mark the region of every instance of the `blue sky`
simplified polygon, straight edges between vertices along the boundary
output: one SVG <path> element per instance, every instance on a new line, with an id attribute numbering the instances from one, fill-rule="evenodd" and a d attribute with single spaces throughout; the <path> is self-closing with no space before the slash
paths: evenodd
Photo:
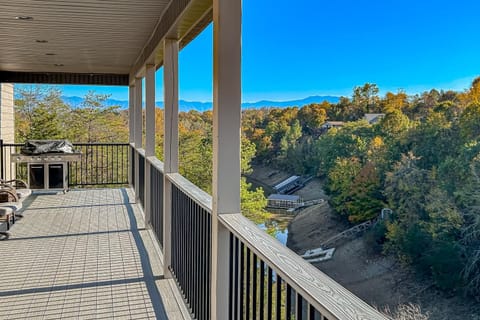
<path id="1" fill-rule="evenodd" d="M 378 84 L 382 93 L 401 89 L 413 94 L 432 88 L 462 90 L 468 88 L 473 78 L 480 75 L 480 42 L 478 36 L 480 32 L 480 1 L 470 0 L 445 1 L 441 0 L 364 1 L 344 0 L 327 1 L 313 0 L 243 0 L 242 79 L 243 101 L 299 99 L 311 95 L 350 95 L 354 87 L 368 82 Z M 212 101 L 212 26 L 180 52 L 180 98 L 185 100 Z M 127 88 L 80 86 L 62 86 L 65 96 L 82 96 L 88 89 L 111 94 L 113 99 L 128 100 Z M 162 68 L 157 73 L 157 100 L 162 100 Z"/>

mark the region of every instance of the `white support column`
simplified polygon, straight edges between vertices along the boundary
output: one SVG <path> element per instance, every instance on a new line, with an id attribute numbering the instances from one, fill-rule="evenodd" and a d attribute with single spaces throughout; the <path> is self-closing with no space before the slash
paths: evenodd
<path id="1" fill-rule="evenodd" d="M 129 143 L 132 144 L 134 143 L 134 134 L 135 122 L 134 118 L 135 94 L 135 86 L 130 84 L 129 89 Z M 129 169 L 128 172 L 128 176 L 129 186 L 133 186 L 134 181 L 132 180 L 134 175 L 131 169 Z M 133 159 L 132 158 L 132 154 L 129 149 L 128 155 L 129 163 L 130 164 L 132 164 Z M 134 167 L 133 170 L 135 170 Z"/>
<path id="2" fill-rule="evenodd" d="M 142 78 L 135 78 L 135 84 L 134 121 L 134 139 L 135 149 L 137 150 L 142 148 L 142 135 L 143 127 L 142 104 Z M 140 172 L 139 167 L 140 157 L 137 151 L 135 154 L 135 199 L 138 200 L 139 193 L 140 187 Z"/>
<path id="3" fill-rule="evenodd" d="M 135 93 L 135 86 L 130 84 L 129 89 L 129 143 L 134 143 L 134 130 L 135 126 L 134 113 Z"/>
<path id="4" fill-rule="evenodd" d="M 163 241 L 164 269 L 165 277 L 171 277 L 170 273 L 168 269 L 171 263 L 171 218 L 172 212 L 171 199 L 172 187 L 171 182 L 167 179 L 166 175 L 170 173 L 174 173 L 178 172 L 178 55 L 179 45 L 177 40 L 167 39 L 164 43 L 164 103 L 165 107 L 164 114 L 164 202 L 164 237 Z"/>
<path id="5" fill-rule="evenodd" d="M 145 114 L 146 121 L 145 136 L 145 157 L 146 161 L 145 166 L 145 184 L 144 188 L 145 192 L 144 210 L 146 226 L 149 227 L 151 219 L 151 168 L 150 162 L 146 159 L 155 155 L 155 73 L 156 69 L 155 65 L 146 65 L 145 94 L 146 109 Z"/>
<path id="6" fill-rule="evenodd" d="M 156 69 L 155 65 L 146 65 L 145 91 L 146 113 L 146 126 L 145 130 L 146 134 L 145 147 L 145 157 L 155 156 L 155 73 Z"/>
<path id="7" fill-rule="evenodd" d="M 213 74 L 213 170 L 212 198 L 213 202 L 212 233 L 212 289 L 211 293 L 212 309 L 212 320 L 228 319 L 229 273 L 229 231 L 218 222 L 218 216 L 222 214 L 240 213 L 240 184 L 241 98 L 241 0 L 213 0 L 214 53 Z"/>
<path id="8" fill-rule="evenodd" d="M 136 78 L 135 81 L 134 107 L 134 141 L 136 149 L 142 148 L 142 132 L 143 128 L 142 105 L 142 78 Z"/>

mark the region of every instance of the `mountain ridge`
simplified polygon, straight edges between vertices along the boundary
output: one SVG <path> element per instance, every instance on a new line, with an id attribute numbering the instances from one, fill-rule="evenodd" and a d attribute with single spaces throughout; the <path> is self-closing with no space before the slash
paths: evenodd
<path id="1" fill-rule="evenodd" d="M 300 107 L 306 105 L 314 103 L 320 103 L 326 101 L 332 103 L 336 103 L 339 101 L 339 97 L 335 96 L 315 96 L 310 96 L 302 99 L 281 101 L 265 100 L 254 102 L 242 102 L 242 109 L 257 109 L 267 107 L 290 107 L 296 106 Z M 187 111 L 191 110 L 202 111 L 210 110 L 214 107 L 212 102 L 203 102 L 195 101 L 179 100 L 179 107 L 180 111 Z M 84 99 L 77 96 L 61 96 L 62 100 L 66 103 L 71 105 L 74 107 L 80 107 Z M 128 109 L 128 100 L 107 99 L 104 103 L 108 106 L 118 106 L 122 109 Z M 156 101 L 156 106 L 163 108 L 163 101 Z"/>
<path id="2" fill-rule="evenodd" d="M 242 109 L 257 109 L 267 107 L 302 107 L 302 106 L 314 103 L 321 103 L 325 101 L 332 103 L 338 103 L 340 97 L 328 95 L 323 96 L 319 95 L 314 95 L 302 99 L 278 101 L 270 100 L 262 100 L 254 102 L 242 102 Z M 179 107 L 180 111 L 185 111 L 194 110 L 202 112 L 213 108 L 213 103 L 211 102 L 190 101 L 186 100 L 179 100 Z M 81 107 L 81 105 L 84 101 L 84 98 L 76 96 L 61 96 L 63 102 L 72 106 L 73 107 Z M 108 98 L 105 102 L 105 105 L 110 106 L 118 106 L 122 109 L 128 109 L 129 104 L 128 100 L 121 100 Z M 163 108 L 163 101 L 155 101 L 157 107 Z M 15 99 L 20 99 L 21 95 L 19 94 L 15 94 Z"/>

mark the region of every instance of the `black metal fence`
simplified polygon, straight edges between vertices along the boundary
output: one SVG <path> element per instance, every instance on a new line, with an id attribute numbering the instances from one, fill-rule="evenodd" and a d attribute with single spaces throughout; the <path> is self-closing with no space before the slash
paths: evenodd
<path id="1" fill-rule="evenodd" d="M 130 166 L 131 180 L 130 182 L 133 188 L 134 190 L 135 188 L 135 161 L 136 151 L 134 147 L 130 145 L 129 144 L 130 152 Z"/>
<path id="2" fill-rule="evenodd" d="M 139 172 L 139 176 L 138 183 L 139 181 L 138 192 L 138 197 L 142 208 L 145 208 L 144 203 L 145 205 L 145 158 L 143 154 L 139 153 L 138 154 L 138 158 L 139 162 L 138 164 Z"/>
<path id="3" fill-rule="evenodd" d="M 0 139 L 0 175 L 2 179 L 9 177 L 13 178 L 15 177 L 18 179 L 27 180 L 28 176 L 27 169 L 27 163 L 11 163 L 11 154 L 20 152 L 20 148 L 24 145 L 22 144 L 6 144 Z"/>
<path id="4" fill-rule="evenodd" d="M 266 262 L 261 259 L 238 238 L 231 233 L 230 236 L 230 286 L 229 301 L 230 319 L 238 320 L 245 319 L 256 319 L 317 320 L 329 320 L 323 316 L 286 282 Z"/>
<path id="5" fill-rule="evenodd" d="M 150 178 L 151 195 L 150 200 L 151 218 L 151 222 L 152 228 L 155 233 L 158 240 L 162 248 L 163 248 L 163 189 L 163 173 L 158 169 L 155 166 L 151 165 L 151 169 L 150 173 L 151 179 Z"/>
<path id="6" fill-rule="evenodd" d="M 172 261 L 170 269 L 173 275 L 178 282 L 185 300 L 189 307 L 194 319 L 205 320 L 210 319 L 211 267 L 211 214 L 174 185 L 172 185 L 172 219 L 171 250 Z"/>
<path id="7" fill-rule="evenodd" d="M 68 167 L 69 173 L 69 187 L 84 186 L 95 186 L 124 185 L 128 184 L 128 171 L 129 169 L 128 156 L 129 143 L 74 143 L 74 148 L 82 154 L 80 161 L 70 162 Z M 23 144 L 7 144 L 0 142 L 0 172 L 2 178 L 9 177 L 28 180 L 27 163 L 11 163 L 11 153 L 19 153 Z"/>

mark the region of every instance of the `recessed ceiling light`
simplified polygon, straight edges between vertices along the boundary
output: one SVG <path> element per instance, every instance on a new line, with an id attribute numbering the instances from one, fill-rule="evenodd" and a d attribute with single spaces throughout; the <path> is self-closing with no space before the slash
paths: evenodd
<path id="1" fill-rule="evenodd" d="M 56 64 L 58 63 L 54 64 L 54 66 L 58 67 L 62 67 L 65 65 L 63 64 Z"/>
<path id="2" fill-rule="evenodd" d="M 38 43 L 48 43 L 48 41 L 46 40 L 34 40 Z"/>
<path id="3" fill-rule="evenodd" d="M 16 16 L 15 19 L 20 20 L 33 20 L 33 17 L 29 16 Z"/>
<path id="4" fill-rule="evenodd" d="M 45 53 L 45 55 L 49 56 L 53 56 L 57 54 L 53 53 Z"/>

